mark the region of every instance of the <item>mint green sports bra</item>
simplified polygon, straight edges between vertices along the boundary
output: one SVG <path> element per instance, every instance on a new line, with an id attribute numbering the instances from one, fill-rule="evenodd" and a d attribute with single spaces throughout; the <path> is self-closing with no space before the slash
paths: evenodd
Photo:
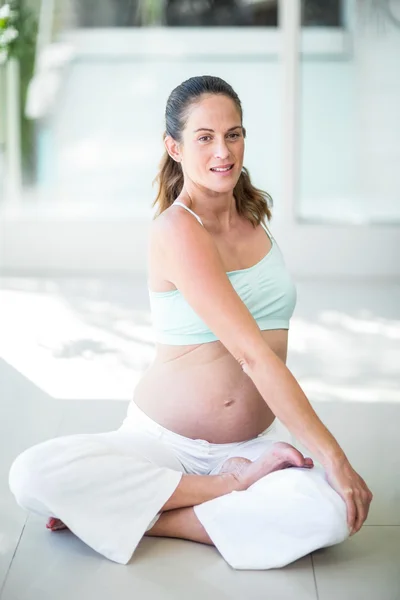
<path id="1" fill-rule="evenodd" d="M 285 266 L 282 254 L 276 242 L 263 223 L 261 224 L 271 241 L 271 250 L 256 264 L 248 268 L 227 272 L 228 277 L 233 287 L 252 315 L 261 330 L 289 329 L 289 321 L 293 313 L 296 302 L 296 289 L 288 271 Z M 162 292 L 154 292 L 149 290 L 150 303 L 156 343 L 172 345 L 182 345 L 199 344 L 219 340 L 188 303 L 178 289 Z M 199 222 L 203 225 L 201 218 L 182 203 L 175 200 L 174 204 L 180 205 L 196 217 Z"/>

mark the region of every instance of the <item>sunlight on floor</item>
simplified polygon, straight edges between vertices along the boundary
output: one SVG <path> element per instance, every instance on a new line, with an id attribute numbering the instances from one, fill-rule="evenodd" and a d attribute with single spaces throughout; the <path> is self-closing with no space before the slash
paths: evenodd
<path id="1" fill-rule="evenodd" d="M 2 333 L 0 340 L 0 355 L 17 370 L 52 397 L 62 399 L 106 399 L 125 400 L 130 399 L 135 385 L 152 358 L 154 351 L 151 326 L 141 323 L 148 317 L 145 311 L 134 311 L 133 318 L 129 321 L 122 311 L 110 304 L 89 301 L 86 307 L 92 317 L 100 313 L 112 318 L 112 331 L 108 330 L 104 324 L 93 324 L 81 314 L 66 303 L 65 299 L 41 293 L 1 290 L 1 300 L 0 329 Z"/>
<path id="2" fill-rule="evenodd" d="M 103 281 L 95 279 L 70 280 L 9 278 L 0 281 L 0 355 L 12 366 L 47 394 L 56 399 L 129 400 L 139 379 L 155 355 L 154 338 L 144 282 Z M 289 341 L 288 366 L 310 399 L 319 401 L 400 402 L 399 376 L 400 352 L 400 321 L 382 316 L 360 304 L 356 310 L 326 308 L 322 299 L 320 305 L 308 313 L 299 305 L 291 322 Z M 310 306 L 308 299 L 303 291 L 304 306 Z M 315 289 L 308 296 L 315 298 Z"/>

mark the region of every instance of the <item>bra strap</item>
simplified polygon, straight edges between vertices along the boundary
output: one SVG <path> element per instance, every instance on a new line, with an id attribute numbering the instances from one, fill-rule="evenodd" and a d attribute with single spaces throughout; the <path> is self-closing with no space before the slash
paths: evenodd
<path id="1" fill-rule="evenodd" d="M 261 221 L 261 225 L 266 232 L 272 243 L 273 238 L 274 239 L 272 235 L 269 231 L 265 224 Z"/>
<path id="2" fill-rule="evenodd" d="M 185 205 L 179 201 L 174 201 L 172 205 L 177 205 L 181 206 L 193 215 L 199 221 L 202 226 L 204 226 L 199 216 L 197 215 L 190 209 Z"/>

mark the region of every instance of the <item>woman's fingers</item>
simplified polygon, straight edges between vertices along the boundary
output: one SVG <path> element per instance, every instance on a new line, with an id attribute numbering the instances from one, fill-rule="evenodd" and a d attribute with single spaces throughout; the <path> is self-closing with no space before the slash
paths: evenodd
<path id="1" fill-rule="evenodd" d="M 361 528 L 368 516 L 370 504 L 372 497 L 371 492 L 366 488 L 358 492 L 356 497 L 357 517 L 353 533 L 357 533 Z"/>
<path id="2" fill-rule="evenodd" d="M 366 514 L 365 508 L 360 495 L 359 490 L 356 490 L 354 497 L 354 503 L 356 507 L 356 516 L 351 534 L 352 535 L 358 532 L 361 528 L 364 522 Z"/>
<path id="3" fill-rule="evenodd" d="M 347 520 L 350 531 L 353 532 L 354 526 L 357 516 L 357 508 L 354 501 L 353 492 L 352 488 L 345 491 L 345 500 L 347 508 Z"/>
<path id="4" fill-rule="evenodd" d="M 365 482 L 354 470 L 349 463 L 338 463 L 330 466 L 328 472 L 328 480 L 334 489 L 338 492 L 345 502 L 347 510 L 347 521 L 352 536 L 360 530 L 368 515 L 369 509 L 373 496 Z"/>
<path id="5" fill-rule="evenodd" d="M 349 489 L 349 494 L 352 498 L 352 503 L 354 507 L 355 511 L 355 516 L 351 532 L 351 535 L 353 535 L 359 531 L 368 517 L 369 510 L 372 499 L 372 494 L 365 484 L 362 488 L 357 487 L 350 493 Z"/>

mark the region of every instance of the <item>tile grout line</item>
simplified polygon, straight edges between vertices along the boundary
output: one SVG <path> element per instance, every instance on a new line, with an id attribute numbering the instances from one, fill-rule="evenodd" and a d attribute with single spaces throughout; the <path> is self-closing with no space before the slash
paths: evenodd
<path id="1" fill-rule="evenodd" d="M 27 516 L 24 523 L 13 554 L 11 558 L 9 566 L 5 575 L 3 585 L 1 586 L 0 593 L 0 600 L 1 600 L 8 577 L 15 557 L 17 551 L 24 532 L 29 516 L 28 514 Z"/>
<path id="2" fill-rule="evenodd" d="M 313 573 L 314 582 L 316 594 L 317 600 L 319 600 L 318 588 L 316 578 L 315 565 L 314 567 L 313 553 L 310 554 L 310 555 Z"/>

